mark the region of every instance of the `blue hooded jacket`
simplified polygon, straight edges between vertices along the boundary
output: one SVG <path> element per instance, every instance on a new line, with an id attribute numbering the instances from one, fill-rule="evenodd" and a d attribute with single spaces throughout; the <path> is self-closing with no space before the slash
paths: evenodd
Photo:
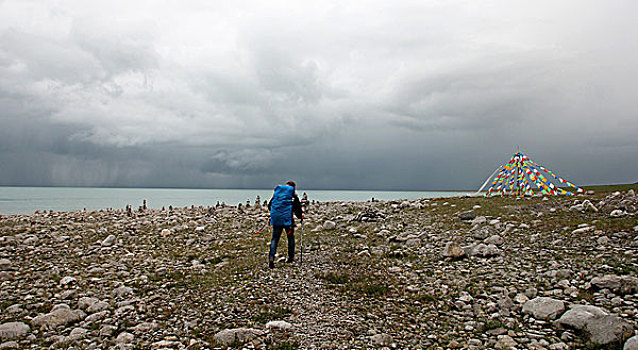
<path id="1" fill-rule="evenodd" d="M 286 185 L 279 185 L 275 187 L 273 196 L 270 205 L 270 215 L 271 217 L 270 224 L 277 226 L 291 226 L 293 221 L 292 215 L 293 201 L 293 195 L 295 190 L 292 186 Z"/>

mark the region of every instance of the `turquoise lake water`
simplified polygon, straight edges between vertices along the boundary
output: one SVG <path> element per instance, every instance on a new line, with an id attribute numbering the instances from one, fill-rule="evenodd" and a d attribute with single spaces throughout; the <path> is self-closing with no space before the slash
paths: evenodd
<path id="1" fill-rule="evenodd" d="M 143 200 L 147 200 L 147 207 L 155 209 L 165 207 L 210 206 L 215 205 L 217 201 L 232 205 L 236 205 L 250 200 L 251 204 L 255 201 L 256 195 L 260 196 L 262 202 L 269 199 L 272 195 L 272 189 L 164 189 L 142 188 L 98 188 L 76 187 L 4 187 L 0 186 L 0 215 L 21 214 L 30 214 L 36 211 L 52 210 L 56 211 L 95 210 L 112 208 L 117 209 L 122 209 L 131 204 L 134 209 L 142 205 Z M 331 201 L 367 201 L 373 198 L 383 200 L 452 197 L 468 193 L 466 192 L 404 191 L 358 191 L 336 190 L 307 190 L 299 189 L 297 194 L 307 193 L 309 199 L 322 202 Z"/>

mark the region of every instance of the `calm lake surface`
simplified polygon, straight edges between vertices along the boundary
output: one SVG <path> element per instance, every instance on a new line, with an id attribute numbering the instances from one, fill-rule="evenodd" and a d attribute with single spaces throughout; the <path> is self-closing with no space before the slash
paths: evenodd
<path id="1" fill-rule="evenodd" d="M 269 200 L 272 195 L 273 189 L 164 189 L 142 188 L 98 188 L 76 187 L 6 187 L 0 186 L 0 215 L 21 214 L 31 214 L 37 210 L 72 211 L 85 209 L 90 210 L 109 209 L 122 209 L 131 204 L 134 209 L 142 205 L 143 200 L 147 200 L 147 207 L 155 209 L 159 209 L 163 207 L 212 206 L 218 202 L 233 205 L 249 201 L 253 204 L 258 194 L 262 201 Z M 357 191 L 335 190 L 309 190 L 299 189 L 297 194 L 307 193 L 309 199 L 322 202 L 331 201 L 366 201 L 372 198 L 383 200 L 452 197 L 469 193 L 464 192 L 404 191 Z"/>

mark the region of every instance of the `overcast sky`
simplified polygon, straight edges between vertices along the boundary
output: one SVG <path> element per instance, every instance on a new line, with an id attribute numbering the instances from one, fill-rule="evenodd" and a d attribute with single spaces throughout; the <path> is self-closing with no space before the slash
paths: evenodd
<path id="1" fill-rule="evenodd" d="M 305 189 L 477 189 L 491 172 L 519 150 L 567 179 L 579 184 L 638 182 L 638 1 L 400 1 L 63 1 L 0 0 L 0 185 L 140 186 L 159 187 L 266 188 L 293 178 Z"/>

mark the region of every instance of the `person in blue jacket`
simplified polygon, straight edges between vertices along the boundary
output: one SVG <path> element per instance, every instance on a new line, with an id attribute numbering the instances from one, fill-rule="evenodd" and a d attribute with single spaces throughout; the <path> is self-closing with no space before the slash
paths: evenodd
<path id="1" fill-rule="evenodd" d="M 269 202 L 268 207 L 270 211 L 270 223 L 273 227 L 273 231 L 268 259 L 268 264 L 269 268 L 274 268 L 274 261 L 279 240 L 283 231 L 287 233 L 288 247 L 288 256 L 287 263 L 292 263 L 294 260 L 295 249 L 294 230 L 294 224 L 293 213 L 297 218 L 302 219 L 303 215 L 301 203 L 295 191 L 296 185 L 294 181 L 289 181 L 284 185 L 279 185 L 275 187 L 273 196 Z"/>

